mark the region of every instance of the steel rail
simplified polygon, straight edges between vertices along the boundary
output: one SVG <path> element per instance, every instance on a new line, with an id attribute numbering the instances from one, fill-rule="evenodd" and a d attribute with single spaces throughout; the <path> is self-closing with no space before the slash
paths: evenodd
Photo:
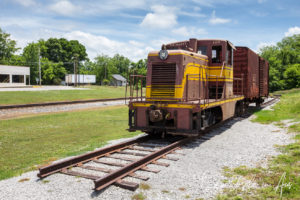
<path id="1" fill-rule="evenodd" d="M 99 190 L 103 189 L 112 184 L 116 183 L 122 179 L 123 178 L 147 165 L 154 161 L 155 161 L 160 158 L 173 151 L 180 146 L 184 144 L 193 139 L 194 138 L 184 138 L 169 145 L 152 153 L 132 163 L 130 163 L 119 169 L 101 178 L 95 180 L 94 182 L 95 186 L 94 190 Z"/>
<path id="2" fill-rule="evenodd" d="M 0 105 L 0 110 L 6 109 L 21 108 L 33 107 L 44 106 L 62 105 L 69 104 L 89 103 L 94 102 L 103 102 L 110 101 L 125 100 L 125 98 L 121 97 L 123 98 L 117 98 L 99 99 L 95 99 L 83 100 L 65 101 L 50 102 L 40 103 L 21 104 L 13 105 Z"/>
<path id="3" fill-rule="evenodd" d="M 101 157 L 106 155 L 117 151 L 133 144 L 143 142 L 149 139 L 149 135 L 134 139 L 124 142 L 111 146 L 99 149 L 99 150 L 94 151 L 84 154 L 62 161 L 49 165 L 45 167 L 39 168 L 39 172 L 37 176 L 41 178 L 43 178 L 57 172 L 59 172 L 69 167 L 75 166 L 79 164 L 87 162 L 95 158 Z"/>
<path id="4" fill-rule="evenodd" d="M 279 97 L 281 96 L 275 96 L 273 99 L 263 103 L 261 105 L 262 108 L 266 107 L 274 103 L 281 98 Z"/>

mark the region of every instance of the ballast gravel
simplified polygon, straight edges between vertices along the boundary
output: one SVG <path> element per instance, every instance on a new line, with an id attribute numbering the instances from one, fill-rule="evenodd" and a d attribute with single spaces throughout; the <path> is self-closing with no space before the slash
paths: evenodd
<path id="1" fill-rule="evenodd" d="M 199 198 L 210 199 L 214 198 L 224 188 L 228 187 L 228 183 L 222 182 L 225 178 L 222 174 L 224 167 L 237 167 L 243 165 L 253 167 L 259 165 L 264 165 L 269 157 L 278 155 L 279 151 L 274 146 L 275 144 L 282 145 L 287 144 L 292 142 L 291 135 L 286 133 L 286 130 L 278 128 L 274 125 L 265 125 L 251 122 L 252 116 L 248 118 L 236 118 L 228 122 L 223 126 L 212 131 L 203 139 L 198 139 L 193 142 L 186 145 L 181 150 L 177 151 L 186 155 L 175 154 L 171 155 L 180 159 L 177 161 L 173 161 L 161 159 L 158 161 L 163 162 L 170 163 L 170 167 L 151 165 L 151 169 L 160 169 L 161 171 L 157 174 L 146 172 L 138 171 L 137 174 L 150 177 L 149 181 L 141 181 L 131 177 L 124 179 L 138 183 L 142 182 L 150 186 L 149 190 L 138 189 L 134 192 L 129 191 L 115 186 L 110 186 L 104 190 L 99 192 L 92 191 L 94 186 L 93 181 L 87 179 L 60 174 L 54 174 L 42 180 L 37 178 L 37 171 L 25 173 L 20 176 L 0 181 L 0 199 L 18 199 L 22 200 L 31 199 L 77 199 L 126 200 L 132 199 L 133 195 L 141 193 L 148 199 L 153 200 L 195 199 Z M 114 144 L 124 140 L 117 140 L 110 143 Z"/>

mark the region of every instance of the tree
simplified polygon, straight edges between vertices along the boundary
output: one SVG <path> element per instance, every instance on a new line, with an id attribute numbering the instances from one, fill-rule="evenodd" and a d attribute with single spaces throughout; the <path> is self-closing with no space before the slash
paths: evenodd
<path id="1" fill-rule="evenodd" d="M 291 89 L 291 88 L 295 87 L 299 88 L 300 86 L 300 64 L 293 64 L 289 65 L 284 73 L 284 76 L 286 84 L 287 89 Z"/>
<path id="2" fill-rule="evenodd" d="M 53 84 L 57 85 L 60 84 L 64 77 L 67 72 L 66 71 L 62 62 L 58 63 L 54 63 L 50 61 L 49 62 L 47 58 L 43 58 L 42 60 L 42 64 L 43 63 L 41 67 L 42 71 L 42 78 L 43 84 L 45 84 L 49 85 Z"/>
<path id="3" fill-rule="evenodd" d="M 30 67 L 30 78 L 32 83 L 37 83 L 36 80 L 38 77 L 39 79 L 39 68 L 38 64 L 39 58 L 39 48 L 41 48 L 41 46 L 37 43 L 31 42 L 33 43 L 29 43 L 23 50 L 23 51 L 22 55 L 25 61 L 26 65 Z"/>
<path id="4" fill-rule="evenodd" d="M 7 62 L 19 48 L 16 47 L 16 41 L 11 39 L 10 38 L 10 34 L 3 32 L 1 28 L 0 29 L 0 60 L 3 64 L 3 62 Z"/>
<path id="5" fill-rule="evenodd" d="M 42 40 L 39 41 L 40 46 L 44 46 L 45 47 L 41 49 L 41 55 L 44 57 L 48 58 L 48 60 L 56 63 L 59 62 L 64 62 L 64 65 L 68 73 L 74 73 L 73 70 L 73 65 L 72 63 L 75 53 L 77 56 L 78 61 L 84 61 L 88 60 L 86 50 L 86 48 L 76 40 L 71 40 L 69 41 L 64 38 L 56 39 L 58 38 L 50 38 L 46 41 Z"/>
<path id="6" fill-rule="evenodd" d="M 299 71 L 300 59 L 300 34 L 299 34 L 288 37 L 283 38 L 281 42 L 278 42 L 276 46 L 268 46 L 260 49 L 261 53 L 260 55 L 269 62 L 270 69 L 269 72 L 269 87 L 270 91 L 282 90 L 296 87 L 300 87 L 299 83 L 300 81 Z"/>

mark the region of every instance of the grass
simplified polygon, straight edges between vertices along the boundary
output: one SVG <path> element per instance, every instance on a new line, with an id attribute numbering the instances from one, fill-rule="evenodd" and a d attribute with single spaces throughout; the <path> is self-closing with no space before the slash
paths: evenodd
<path id="1" fill-rule="evenodd" d="M 50 163 L 56 159 L 79 154 L 103 146 L 109 140 L 133 136 L 139 133 L 132 133 L 126 132 L 128 116 L 127 118 L 128 108 L 125 106 L 112 107 L 102 108 L 90 111 L 81 111 L 42 115 L 23 118 L 0 121 L 0 180 L 15 176 L 27 171 L 34 169 L 39 165 L 44 165 Z"/>
<path id="2" fill-rule="evenodd" d="M 39 103 L 47 102 L 62 101 L 80 100 L 95 99 L 114 98 L 125 97 L 125 87 L 100 86 L 91 86 L 86 90 L 62 90 L 40 91 L 18 91 L 0 92 L 0 105 L 20 104 Z"/>
<path id="3" fill-rule="evenodd" d="M 146 197 L 143 193 L 140 193 L 136 194 L 132 196 L 132 200 L 142 200 L 146 199 Z"/>
<path id="4" fill-rule="evenodd" d="M 141 183 L 139 186 L 139 188 L 144 190 L 148 190 L 152 187 L 150 185 L 145 183 Z"/>
<path id="5" fill-rule="evenodd" d="M 298 89 L 293 89 L 295 90 L 291 90 L 287 93 L 288 92 L 281 92 L 283 93 L 281 97 L 280 102 L 276 104 L 273 108 L 274 108 L 274 111 L 270 110 L 265 110 L 259 111 L 255 113 L 257 117 L 254 121 L 262 123 L 268 123 L 277 122 L 279 126 L 281 124 L 281 120 L 291 119 L 296 121 L 300 121 L 300 90 Z M 298 130 L 300 130 L 299 128 L 298 126 Z"/>
<path id="6" fill-rule="evenodd" d="M 271 159 L 270 159 L 267 168 L 257 167 L 259 168 L 250 168 L 245 166 L 241 166 L 233 169 L 226 167 L 223 170 L 224 175 L 229 178 L 242 177 L 256 182 L 259 188 L 250 188 L 245 191 L 240 188 L 232 189 L 228 188 L 224 190 L 222 195 L 217 196 L 217 199 L 223 200 L 228 199 L 300 199 L 300 122 L 300 89 L 288 90 L 290 91 L 277 92 L 277 94 L 282 94 L 280 102 L 275 105 L 273 110 L 263 110 L 255 113 L 257 117 L 254 121 L 262 123 L 270 123 L 274 122 L 278 126 L 284 126 L 282 120 L 289 119 L 297 123 L 289 127 L 289 131 L 296 133 L 295 139 L 295 143 L 277 147 L 283 153 Z M 275 131 L 274 134 L 278 134 Z"/>

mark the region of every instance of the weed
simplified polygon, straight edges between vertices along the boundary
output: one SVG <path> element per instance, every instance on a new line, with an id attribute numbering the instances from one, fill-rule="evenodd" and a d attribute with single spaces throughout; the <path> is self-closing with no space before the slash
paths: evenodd
<path id="1" fill-rule="evenodd" d="M 140 193 L 136 194 L 132 196 L 132 200 L 142 200 L 146 199 L 146 197 L 143 193 Z"/>
<path id="2" fill-rule="evenodd" d="M 162 190 L 162 193 L 171 193 L 167 190 Z"/>
<path id="3" fill-rule="evenodd" d="M 45 184 L 51 182 L 48 180 L 41 180 L 43 181 L 41 182 Z"/>
<path id="4" fill-rule="evenodd" d="M 141 183 L 139 186 L 139 188 L 145 190 L 149 190 L 151 188 L 150 185 L 149 185 L 145 183 Z"/>
<path id="5" fill-rule="evenodd" d="M 189 199 L 190 197 L 190 195 L 185 195 L 185 199 Z"/>
<path id="6" fill-rule="evenodd" d="M 222 182 L 224 183 L 228 183 L 228 180 L 227 179 L 223 179 Z"/>

